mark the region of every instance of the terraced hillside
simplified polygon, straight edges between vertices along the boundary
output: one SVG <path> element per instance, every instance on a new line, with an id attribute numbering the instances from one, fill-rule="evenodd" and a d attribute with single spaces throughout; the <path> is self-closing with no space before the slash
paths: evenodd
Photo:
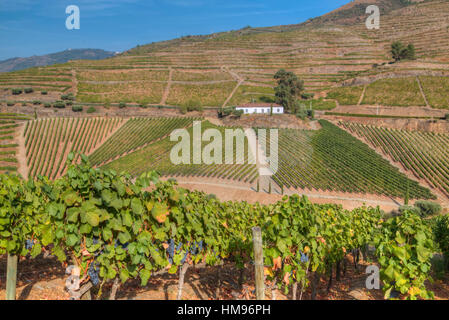
<path id="1" fill-rule="evenodd" d="M 18 168 L 18 161 L 17 157 L 18 149 L 19 145 L 17 143 L 16 138 L 19 126 L 23 122 L 30 119 L 28 116 L 22 114 L 12 113 L 0 113 L 0 173 L 16 172 Z"/>
<path id="2" fill-rule="evenodd" d="M 322 129 L 316 131 L 288 129 L 281 129 L 279 135 L 279 170 L 272 178 L 278 185 L 289 189 L 331 191 L 366 194 L 375 194 L 389 197 L 404 198 L 408 182 L 410 189 L 410 198 L 420 199 L 436 198 L 429 190 L 420 186 L 417 182 L 410 180 L 403 174 L 366 145 L 331 123 L 321 119 Z M 266 153 L 270 154 L 270 149 L 266 148 Z"/>
<path id="3" fill-rule="evenodd" d="M 378 149 L 398 165 L 402 167 L 417 178 L 425 181 L 433 188 L 439 191 L 444 195 L 449 198 L 449 134 L 440 134 L 436 133 L 388 129 L 379 127 L 347 122 L 340 122 L 340 126 L 344 128 L 367 143 L 374 148 Z"/>
<path id="4" fill-rule="evenodd" d="M 355 89 L 354 97 L 340 99 L 344 92 L 332 95 L 342 104 L 377 104 L 426 106 L 426 101 L 419 93 L 404 100 L 395 95 L 389 99 L 382 99 L 381 95 L 387 90 L 398 92 L 410 83 L 410 90 L 414 89 L 413 79 L 375 83 L 366 88 L 367 95 L 363 98 L 364 86 L 382 78 L 413 77 L 417 75 L 430 78 L 421 79 L 424 94 L 432 107 L 447 108 L 447 101 L 441 97 L 441 91 L 449 74 L 448 36 L 449 18 L 449 2 L 441 0 L 426 1 L 410 4 L 406 1 L 397 0 L 391 1 L 379 0 L 369 1 L 370 4 L 378 4 L 382 12 L 380 30 L 368 30 L 365 25 L 366 15 L 362 9 L 369 4 L 364 0 L 357 0 L 349 6 L 320 18 L 311 20 L 304 24 L 266 28 L 251 28 L 203 36 L 190 36 L 135 48 L 117 57 L 99 61 L 77 61 L 50 68 L 33 69 L 29 71 L 2 75 L 2 88 L 30 85 L 58 93 L 65 90 L 75 93 L 79 102 L 102 103 L 132 102 L 142 104 L 190 106 L 195 105 L 218 107 L 228 104 L 233 105 L 257 99 L 265 101 L 273 99 L 274 73 L 281 68 L 292 70 L 304 79 L 307 91 L 321 94 L 342 85 L 357 85 L 360 78 L 365 78 L 362 86 Z M 390 65 L 389 47 L 395 39 L 416 45 L 418 60 L 398 63 Z M 49 74 L 56 76 L 56 80 L 49 78 Z"/>
<path id="5" fill-rule="evenodd" d="M 194 155 L 193 142 L 194 136 L 192 126 L 188 130 L 190 138 L 189 156 L 190 164 L 173 164 L 170 155 L 173 148 L 179 142 L 172 142 L 169 137 L 151 144 L 137 151 L 120 158 L 103 167 L 113 169 L 119 172 L 126 171 L 134 175 L 150 170 L 156 170 L 163 175 L 167 176 L 182 177 L 202 177 L 232 180 L 249 183 L 254 183 L 258 175 L 258 171 L 248 145 L 248 140 L 244 138 L 244 161 L 240 164 L 236 163 L 236 154 L 237 148 L 234 146 L 232 154 L 223 151 L 220 157 L 222 164 L 207 164 L 203 161 L 199 164 L 194 164 Z M 218 127 L 207 121 L 203 121 L 201 125 L 202 133 L 209 129 L 215 129 L 219 130 L 222 136 L 222 150 L 226 150 L 225 139 L 225 127 Z M 210 143 L 203 142 L 201 152 L 204 153 L 206 149 L 204 147 Z"/>
<path id="6" fill-rule="evenodd" d="M 51 118 L 31 121 L 27 123 L 24 133 L 26 153 L 26 161 L 28 168 L 28 176 L 33 177 L 39 175 L 46 176 L 53 179 L 64 174 L 66 169 L 66 163 L 67 157 L 70 152 L 79 152 L 83 154 L 88 154 L 106 140 L 111 133 L 125 121 L 123 118 Z"/>

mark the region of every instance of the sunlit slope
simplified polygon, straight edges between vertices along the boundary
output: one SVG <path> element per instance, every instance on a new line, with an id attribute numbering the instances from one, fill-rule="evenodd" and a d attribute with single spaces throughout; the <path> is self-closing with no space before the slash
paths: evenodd
<path id="1" fill-rule="evenodd" d="M 302 24 L 267 28 L 251 28 L 203 36 L 188 36 L 173 40 L 136 47 L 116 57 L 98 61 L 77 61 L 49 68 L 33 69 L 33 73 L 25 72 L 0 75 L 0 86 L 6 88 L 29 85 L 55 92 L 73 91 L 81 103 L 116 103 L 121 102 L 160 105 L 219 107 L 226 104 L 238 104 L 255 100 L 269 101 L 273 99 L 274 75 L 278 69 L 283 68 L 293 71 L 305 81 L 306 91 L 321 93 L 351 82 L 353 78 L 370 76 L 389 77 L 405 77 L 418 72 L 420 76 L 444 76 L 449 69 L 449 2 L 440 0 L 421 2 L 408 5 L 405 1 L 382 1 L 378 0 L 368 4 L 378 4 L 382 11 L 380 30 L 368 30 L 365 25 L 366 14 L 361 13 L 360 8 L 366 8 L 366 1 L 357 1 L 350 6 Z M 391 61 L 389 50 L 391 42 L 396 40 L 415 44 L 418 59 L 411 62 L 403 62 L 391 65 L 386 63 Z M 49 80 L 48 75 L 54 76 L 53 82 Z"/>

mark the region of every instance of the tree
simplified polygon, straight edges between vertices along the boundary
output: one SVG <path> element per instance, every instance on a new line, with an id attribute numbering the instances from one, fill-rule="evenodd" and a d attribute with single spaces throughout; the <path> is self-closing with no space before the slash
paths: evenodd
<path id="1" fill-rule="evenodd" d="M 392 56 L 395 61 L 396 62 L 405 59 L 415 59 L 415 48 L 413 44 L 410 44 L 406 47 L 402 42 L 398 41 L 392 43 L 391 48 L 391 52 Z"/>
<path id="2" fill-rule="evenodd" d="M 407 52 L 406 59 L 414 60 L 415 58 L 415 46 L 413 44 L 409 44 L 407 47 Z"/>
<path id="3" fill-rule="evenodd" d="M 304 89 L 304 81 L 299 79 L 293 72 L 288 72 L 282 69 L 275 74 L 274 79 L 277 79 L 278 85 L 275 89 L 276 102 L 284 107 L 288 111 L 295 114 L 297 110 L 297 106 L 296 102 L 298 97 Z"/>

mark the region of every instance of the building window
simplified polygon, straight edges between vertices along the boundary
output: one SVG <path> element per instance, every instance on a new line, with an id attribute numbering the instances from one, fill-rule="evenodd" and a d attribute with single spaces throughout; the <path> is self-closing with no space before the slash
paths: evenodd
<path id="1" fill-rule="evenodd" d="M 249 113 L 248 109 L 245 109 L 245 112 L 248 113 Z"/>
<path id="2" fill-rule="evenodd" d="M 278 114 L 280 111 L 279 107 L 277 110 Z"/>

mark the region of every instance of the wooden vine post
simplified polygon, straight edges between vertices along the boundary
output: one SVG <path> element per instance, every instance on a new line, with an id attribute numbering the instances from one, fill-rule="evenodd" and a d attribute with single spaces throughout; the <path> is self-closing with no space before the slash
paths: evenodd
<path id="1" fill-rule="evenodd" d="M 264 273 L 263 254 L 262 239 L 261 228 L 259 227 L 252 228 L 253 237 L 254 253 L 255 275 L 256 297 L 257 300 L 265 300 L 265 296 Z"/>
<path id="2" fill-rule="evenodd" d="M 177 300 L 181 300 L 182 298 L 182 293 L 184 284 L 185 276 L 186 273 L 189 267 L 189 264 L 186 262 L 185 261 L 180 270 L 179 281 L 178 287 Z"/>
<path id="3" fill-rule="evenodd" d="M 16 300 L 16 290 L 17 276 L 17 272 L 18 256 L 16 255 L 12 255 L 8 254 L 7 261 L 7 270 L 6 291 L 6 300 Z"/>

